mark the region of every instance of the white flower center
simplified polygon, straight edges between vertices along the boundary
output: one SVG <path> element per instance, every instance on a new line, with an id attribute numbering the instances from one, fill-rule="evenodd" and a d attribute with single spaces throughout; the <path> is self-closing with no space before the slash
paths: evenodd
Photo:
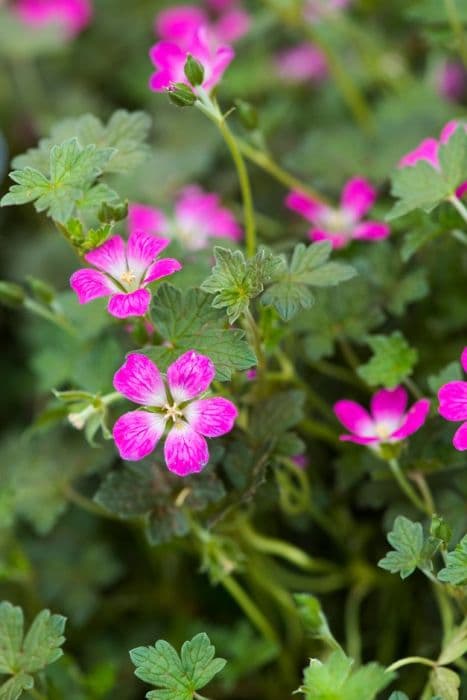
<path id="1" fill-rule="evenodd" d="M 383 441 L 388 439 L 394 431 L 395 429 L 394 425 L 382 421 L 375 424 L 375 432 L 378 437 Z"/>
<path id="2" fill-rule="evenodd" d="M 128 268 L 120 277 L 121 282 L 127 287 L 131 287 L 133 286 L 135 281 L 136 281 L 136 276 L 132 270 Z"/>
<path id="3" fill-rule="evenodd" d="M 320 215 L 320 224 L 327 230 L 332 233 L 346 234 L 350 234 L 355 223 L 355 218 L 352 213 L 345 209 L 327 209 Z"/>
<path id="4" fill-rule="evenodd" d="M 183 416 L 183 412 L 179 408 L 177 404 L 169 405 L 167 402 L 163 407 L 163 409 L 167 418 L 172 420 L 175 423 L 179 422 Z"/>

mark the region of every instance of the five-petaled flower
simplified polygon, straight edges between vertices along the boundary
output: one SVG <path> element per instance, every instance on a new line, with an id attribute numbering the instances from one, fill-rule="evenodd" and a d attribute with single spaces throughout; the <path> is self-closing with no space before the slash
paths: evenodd
<path id="1" fill-rule="evenodd" d="M 275 56 L 276 72 L 280 78 L 292 83 L 300 83 L 308 81 L 320 81 L 327 77 L 328 73 L 328 67 L 325 54 L 316 46 L 309 42 L 305 42 L 281 51 Z"/>
<path id="2" fill-rule="evenodd" d="M 110 296 L 108 307 L 109 313 L 118 318 L 125 318 L 131 316 L 144 316 L 148 309 L 152 295 L 147 287 L 151 282 L 172 274 L 180 270 L 182 266 L 177 260 L 170 258 L 157 259 L 158 255 L 169 245 L 170 239 L 159 238 L 141 230 L 135 230 L 131 234 L 127 243 L 118 235 L 113 236 L 100 246 L 85 254 L 84 259 L 98 269 L 84 268 L 77 271 L 70 277 L 70 285 L 77 295 L 81 305 L 100 297 Z"/>
<path id="3" fill-rule="evenodd" d="M 207 247 L 212 238 L 226 238 L 238 242 L 242 236 L 242 229 L 229 209 L 223 207 L 218 194 L 205 192 L 199 186 L 191 185 L 182 190 L 177 199 L 175 204 L 173 221 L 168 221 L 162 211 L 148 206 L 135 203 L 129 206 L 128 217 L 130 232 L 142 227 L 154 234 L 164 234 L 170 230 L 181 242 L 186 249 L 193 251 L 202 249 Z"/>
<path id="4" fill-rule="evenodd" d="M 450 421 L 463 422 L 454 435 L 453 440 L 453 445 L 457 450 L 462 451 L 467 450 L 467 381 L 458 381 L 449 382 L 441 387 L 438 393 L 439 404 L 439 412 L 442 417 Z M 465 372 L 467 372 L 467 346 L 463 351 L 461 357 L 461 363 Z"/>
<path id="5" fill-rule="evenodd" d="M 228 66 L 234 57 L 234 49 L 228 45 L 223 45 L 213 48 L 209 40 L 208 32 L 206 27 L 200 27 L 192 38 L 183 45 L 169 41 L 160 41 L 153 46 L 150 51 L 150 58 L 158 70 L 151 77 L 149 83 L 150 87 L 153 91 L 160 92 L 171 89 L 175 83 L 182 83 L 190 85 L 183 69 L 189 54 L 203 66 L 204 76 L 201 87 L 207 91 L 211 91 L 219 82 Z M 195 93 L 198 88 L 194 88 Z"/>
<path id="6" fill-rule="evenodd" d="M 206 438 L 220 437 L 232 429 L 238 413 L 234 404 L 223 397 L 204 397 L 215 375 L 215 368 L 211 359 L 192 350 L 182 355 L 168 367 L 165 382 L 156 365 L 147 356 L 137 353 L 129 354 L 124 364 L 114 376 L 114 388 L 124 396 L 143 407 L 120 416 L 114 425 L 113 436 L 121 457 L 133 461 L 141 460 L 153 451 L 167 428 L 169 428 L 164 445 L 164 455 L 168 469 L 181 477 L 202 470 L 209 460 L 209 452 Z"/>
<path id="7" fill-rule="evenodd" d="M 454 132 L 461 126 L 467 131 L 467 125 L 461 124 L 456 120 L 452 120 L 445 125 L 441 132 L 439 140 L 431 137 L 423 140 L 416 148 L 403 156 L 399 162 L 399 167 L 408 167 L 416 165 L 420 161 L 425 161 L 434 168 L 440 170 L 439 155 L 439 150 L 441 145 L 447 144 Z M 461 197 L 467 190 L 467 181 L 460 183 L 456 190 L 456 196 Z"/>
<path id="8" fill-rule="evenodd" d="M 334 208 L 297 191 L 290 192 L 286 198 L 285 203 L 288 208 L 300 214 L 313 224 L 308 234 L 312 241 L 329 240 L 335 248 L 342 248 L 354 239 L 369 240 L 377 240 L 385 238 L 391 233 L 388 225 L 377 221 L 361 221 L 373 205 L 376 199 L 376 190 L 364 178 L 353 178 L 347 182 L 343 189 L 339 208 Z"/>
<path id="9" fill-rule="evenodd" d="M 156 17 L 155 26 L 156 33 L 163 40 L 176 43 L 180 48 L 188 49 L 197 31 L 201 28 L 206 28 L 209 41 L 213 48 L 223 44 L 235 42 L 247 33 L 250 26 L 250 16 L 236 3 L 229 3 L 229 6 L 222 7 L 220 6 L 211 8 L 216 17 L 212 18 L 203 8 L 195 5 L 182 5 L 162 10 Z"/>
<path id="10" fill-rule="evenodd" d="M 66 36 L 71 38 L 78 33 L 88 25 L 92 17 L 92 6 L 90 0 L 17 0 L 12 9 L 23 23 L 39 28 L 53 24 L 57 24 L 63 31 Z"/>
<path id="11" fill-rule="evenodd" d="M 334 406 L 335 415 L 342 424 L 351 433 L 341 435 L 339 439 L 369 446 L 376 449 L 382 444 L 392 444 L 403 440 L 414 433 L 425 423 L 431 403 L 426 399 L 420 399 L 406 412 L 408 398 L 406 390 L 400 386 L 392 390 L 381 389 L 372 396 L 370 406 L 370 413 L 359 404 L 350 400 L 340 400 Z"/>

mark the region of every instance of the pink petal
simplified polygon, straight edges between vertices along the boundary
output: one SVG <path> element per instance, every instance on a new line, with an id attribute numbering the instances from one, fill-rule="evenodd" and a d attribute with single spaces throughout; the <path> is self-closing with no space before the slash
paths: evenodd
<path id="1" fill-rule="evenodd" d="M 206 391 L 209 387 L 215 376 L 216 369 L 210 358 L 192 350 L 185 353 L 169 366 L 167 373 L 167 379 L 173 399 L 178 403 L 192 399 Z"/>
<path id="2" fill-rule="evenodd" d="M 120 455 L 122 459 L 133 461 L 137 461 L 142 459 L 154 450 L 165 429 L 165 422 L 161 415 L 145 411 L 137 410 L 123 414 L 116 422 L 113 429 L 113 436 Z"/>
<path id="3" fill-rule="evenodd" d="M 121 237 L 116 235 L 111 237 L 100 246 L 92 250 L 84 255 L 84 259 L 91 264 L 109 274 L 119 281 L 121 277 L 125 272 L 127 268 L 126 264 L 125 245 Z"/>
<path id="4" fill-rule="evenodd" d="M 426 399 L 421 399 L 413 405 L 406 415 L 403 423 L 398 430 L 391 434 L 391 440 L 401 440 L 409 436 L 415 432 L 424 424 L 430 409 L 430 401 Z"/>
<path id="5" fill-rule="evenodd" d="M 225 71 L 235 57 L 235 52 L 233 48 L 229 46 L 224 46 L 217 49 L 215 54 L 211 62 L 210 69 L 211 69 L 203 83 L 203 88 L 206 90 L 210 90 L 216 86 L 220 81 Z"/>
<path id="6" fill-rule="evenodd" d="M 108 310 L 110 314 L 118 318 L 126 318 L 130 316 L 144 316 L 148 309 L 151 298 L 151 293 L 146 289 L 139 289 L 130 293 L 114 294 L 109 301 Z"/>
<path id="7" fill-rule="evenodd" d="M 161 92 L 165 91 L 170 88 L 173 82 L 185 82 L 187 81 L 174 81 L 172 75 L 169 71 L 165 70 L 160 70 L 150 76 L 149 82 L 149 86 L 151 90 L 157 92 Z"/>
<path id="8" fill-rule="evenodd" d="M 437 140 L 433 138 L 429 138 L 424 140 L 413 150 L 402 157 L 399 162 L 399 167 L 413 166 L 421 160 L 424 160 L 437 169 L 439 165 L 438 155 L 439 145 Z"/>
<path id="9" fill-rule="evenodd" d="M 209 453 L 207 443 L 204 437 L 195 432 L 187 423 L 178 422 L 170 431 L 166 439 L 164 447 L 164 453 L 167 466 L 170 471 L 182 477 L 195 472 L 200 472 L 207 463 L 209 459 Z"/>
<path id="10" fill-rule="evenodd" d="M 321 80 L 327 76 L 328 72 L 327 60 L 323 52 L 315 46 L 309 42 L 305 42 L 280 52 L 275 58 L 278 75 L 285 80 L 299 83 L 310 80 Z"/>
<path id="11" fill-rule="evenodd" d="M 234 7 L 223 15 L 214 26 L 213 30 L 216 37 L 219 42 L 224 42 L 229 43 L 237 41 L 247 33 L 250 27 L 250 17 L 244 10 Z"/>
<path id="12" fill-rule="evenodd" d="M 148 270 L 144 280 L 144 284 L 148 284 L 156 280 L 173 274 L 182 269 L 181 263 L 175 259 L 165 258 L 155 262 Z"/>
<path id="13" fill-rule="evenodd" d="M 320 202 L 297 191 L 292 191 L 286 196 L 285 203 L 286 207 L 298 213 L 305 218 L 315 224 L 317 217 L 330 208 Z"/>
<path id="14" fill-rule="evenodd" d="M 467 382 L 463 381 L 452 381 L 441 387 L 438 393 L 438 398 L 440 402 L 439 411 L 441 416 L 448 420 L 457 421 L 467 420 Z"/>
<path id="15" fill-rule="evenodd" d="M 97 298 L 109 295 L 115 293 L 117 287 L 102 273 L 96 270 L 83 268 L 74 272 L 70 279 L 70 286 L 76 293 L 80 304 L 87 303 Z"/>
<path id="16" fill-rule="evenodd" d="M 141 229 L 152 234 L 158 234 L 166 230 L 167 226 L 166 218 L 160 210 L 141 204 L 133 203 L 128 206 L 128 222 L 130 234 L 136 230 Z"/>
<path id="17" fill-rule="evenodd" d="M 186 51 L 182 51 L 175 43 L 166 41 L 160 41 L 151 48 L 149 53 L 152 61 L 157 68 L 173 70 L 174 68 L 178 68 L 179 64 L 185 60 L 186 56 Z"/>
<path id="18" fill-rule="evenodd" d="M 462 198 L 463 196 L 467 191 L 467 181 L 463 183 L 456 189 L 456 194 L 458 198 Z"/>
<path id="19" fill-rule="evenodd" d="M 329 241 L 334 249 L 339 249 L 345 247 L 350 241 L 348 237 L 342 234 L 328 232 L 323 230 L 317 229 L 312 229 L 308 232 L 308 236 L 313 242 L 325 241 Z"/>
<path id="20" fill-rule="evenodd" d="M 131 353 L 127 357 L 125 362 L 116 373 L 114 376 L 113 384 L 116 390 L 131 401 L 146 406 L 163 406 L 167 401 L 166 393 L 164 383 L 161 375 L 156 365 L 145 355 L 138 353 Z"/>
<path id="21" fill-rule="evenodd" d="M 452 120 L 446 123 L 441 132 L 440 137 L 440 141 L 442 145 L 446 144 L 457 129 L 460 125 L 459 121 L 455 120 Z"/>
<path id="22" fill-rule="evenodd" d="M 200 8 L 188 5 L 169 8 L 165 9 L 158 14 L 156 18 L 155 28 L 158 35 L 163 39 L 184 45 L 192 39 L 194 34 L 198 28 L 207 22 L 207 16 Z"/>
<path id="23" fill-rule="evenodd" d="M 371 412 L 372 416 L 375 421 L 396 421 L 400 425 L 404 416 L 408 398 L 406 390 L 400 386 L 392 390 L 383 389 L 375 393 L 371 400 Z"/>
<path id="24" fill-rule="evenodd" d="M 142 230 L 134 230 L 131 234 L 127 246 L 127 256 L 128 268 L 140 279 L 146 270 L 155 260 L 158 254 L 168 246 L 170 242 L 169 239 L 157 237 Z"/>
<path id="25" fill-rule="evenodd" d="M 373 221 L 366 221 L 368 222 L 363 222 L 357 225 L 353 231 L 353 238 L 367 240 L 378 240 L 386 238 L 390 235 L 390 227 L 384 223 Z"/>
<path id="26" fill-rule="evenodd" d="M 367 411 L 361 407 L 358 403 L 348 400 L 339 400 L 334 406 L 334 412 L 337 418 L 345 428 L 355 435 L 362 438 L 375 438 L 374 423 Z"/>
<path id="27" fill-rule="evenodd" d="M 369 182 L 362 178 L 353 178 L 347 182 L 343 190 L 341 198 L 341 205 L 350 211 L 354 213 L 357 218 L 362 218 L 373 205 L 376 199 L 376 190 Z"/>
<path id="28" fill-rule="evenodd" d="M 453 444 L 456 449 L 460 451 L 463 451 L 467 449 L 467 423 L 463 423 L 458 429 L 454 435 L 453 440 Z"/>
<path id="29" fill-rule="evenodd" d="M 231 431 L 238 415 L 237 407 L 230 400 L 220 397 L 197 400 L 189 404 L 184 411 L 185 416 L 189 423 L 195 431 L 207 437 L 217 437 L 225 434 Z"/>
<path id="30" fill-rule="evenodd" d="M 465 347 L 462 353 L 461 358 L 461 363 L 463 368 L 466 373 L 467 371 L 467 347 Z"/>

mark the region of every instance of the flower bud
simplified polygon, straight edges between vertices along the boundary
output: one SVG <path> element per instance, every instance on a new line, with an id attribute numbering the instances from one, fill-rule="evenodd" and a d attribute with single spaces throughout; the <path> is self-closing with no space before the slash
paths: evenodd
<path id="1" fill-rule="evenodd" d="M 180 107 L 192 106 L 196 100 L 196 96 L 191 89 L 191 88 L 183 83 L 173 83 L 168 90 L 168 95 L 170 100 L 176 105 Z"/>
<path id="2" fill-rule="evenodd" d="M 190 54 L 188 54 L 184 67 L 184 72 L 188 80 L 192 86 L 198 86 L 202 85 L 204 78 L 204 68 L 202 64 L 195 58 Z"/>
<path id="3" fill-rule="evenodd" d="M 17 307 L 21 306 L 24 302 L 26 297 L 24 290 L 21 286 L 11 282 L 0 281 L 0 302 L 12 307 Z"/>
<path id="4" fill-rule="evenodd" d="M 27 281 L 35 297 L 40 301 L 49 306 L 53 301 L 55 297 L 55 293 L 54 289 L 50 285 L 43 281 L 37 278 L 28 275 Z"/>
<path id="5" fill-rule="evenodd" d="M 235 102 L 238 117 L 244 128 L 250 131 L 253 131 L 257 129 L 259 124 L 259 119 L 257 111 L 251 104 L 243 100 L 237 99 Z"/>
<path id="6" fill-rule="evenodd" d="M 451 539 L 452 535 L 452 529 L 445 521 L 442 517 L 435 514 L 432 516 L 432 520 L 430 526 L 430 534 L 435 537 L 441 540 L 447 545 Z"/>

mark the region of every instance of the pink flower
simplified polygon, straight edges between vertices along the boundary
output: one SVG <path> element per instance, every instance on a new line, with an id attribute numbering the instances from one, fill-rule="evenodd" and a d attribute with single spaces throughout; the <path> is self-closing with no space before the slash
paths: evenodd
<path id="1" fill-rule="evenodd" d="M 444 98 L 453 102 L 457 102 L 461 100 L 466 93 L 467 87 L 467 74 L 466 70 L 461 62 L 445 61 L 438 67 L 435 78 L 438 93 Z"/>
<path id="2" fill-rule="evenodd" d="M 312 23 L 315 23 L 338 14 L 342 10 L 346 8 L 353 0 L 305 0 L 304 9 L 304 16 L 306 20 Z"/>
<path id="3" fill-rule="evenodd" d="M 146 206 L 137 204 L 130 205 L 129 216 L 130 232 L 133 231 L 133 226 L 146 226 L 152 233 L 161 233 L 168 228 L 173 230 L 176 236 L 188 250 L 199 250 L 207 247 L 211 238 L 226 238 L 236 241 L 240 240 L 242 236 L 242 230 L 232 213 L 221 205 L 219 194 L 204 192 L 200 187 L 193 185 L 182 190 L 175 204 L 174 221 L 171 226 L 168 222 L 161 211 Z"/>
<path id="4" fill-rule="evenodd" d="M 75 272 L 70 279 L 70 285 L 76 293 L 80 304 L 87 303 L 99 297 L 110 296 L 108 308 L 109 313 L 118 318 L 125 318 L 131 316 L 142 316 L 147 312 L 151 298 L 151 294 L 147 287 L 150 283 L 180 270 L 182 266 L 177 260 L 169 258 L 156 259 L 160 252 L 171 242 L 167 239 L 159 238 L 140 230 L 134 230 L 126 244 L 119 235 L 113 236 L 100 246 L 84 255 L 85 260 L 98 269 L 83 268 Z"/>
<path id="5" fill-rule="evenodd" d="M 309 464 L 309 458 L 304 454 L 298 454 L 293 456 L 292 456 L 291 460 L 298 468 L 303 470 L 308 468 Z"/>
<path id="6" fill-rule="evenodd" d="M 85 27 L 89 24 L 92 16 L 92 6 L 90 0 L 17 0 L 13 8 L 20 20 L 27 24 L 38 28 L 55 23 L 61 26 L 65 34 L 70 38 L 76 35 Z"/>
<path id="7" fill-rule="evenodd" d="M 439 412 L 442 417 L 450 421 L 464 421 L 454 434 L 453 443 L 454 447 L 461 452 L 467 449 L 467 382 L 463 381 L 452 381 L 441 387 L 438 393 L 439 404 Z M 461 357 L 461 363 L 465 372 L 467 372 L 467 346 L 463 351 Z"/>
<path id="8" fill-rule="evenodd" d="M 278 76 L 283 79 L 298 83 L 310 80 L 321 81 L 328 75 L 327 62 L 325 56 L 321 50 L 312 44 L 306 42 L 280 52 L 276 57 L 276 68 Z"/>
<path id="9" fill-rule="evenodd" d="M 210 44 L 207 30 L 204 26 L 197 31 L 186 47 L 180 46 L 176 43 L 165 41 L 161 41 L 155 44 L 150 51 L 150 58 L 158 70 L 150 77 L 150 87 L 153 91 L 160 92 L 171 88 L 174 83 L 182 83 L 189 84 L 184 72 L 184 66 L 189 53 L 201 63 L 204 69 L 204 79 L 201 87 L 208 91 L 212 90 L 220 81 L 225 71 L 234 57 L 234 50 L 229 45 L 223 45 L 214 49 Z"/>
<path id="10" fill-rule="evenodd" d="M 442 129 L 439 140 L 430 137 L 424 140 L 412 151 L 403 156 L 399 162 L 399 167 L 413 166 L 420 161 L 424 160 L 429 163 L 432 167 L 438 170 L 440 169 L 439 156 L 439 150 L 440 146 L 447 143 L 458 127 L 462 125 L 467 132 L 467 125 L 463 125 L 455 120 L 451 120 Z M 456 196 L 461 197 L 467 190 L 467 181 L 459 185 L 456 191 Z"/>
<path id="11" fill-rule="evenodd" d="M 217 8 L 218 18 L 213 21 L 201 7 L 189 5 L 182 5 L 172 8 L 168 8 L 160 12 L 156 17 L 155 30 L 162 40 L 176 43 L 181 48 L 188 49 L 196 34 L 201 28 L 205 28 L 210 45 L 214 48 L 225 43 L 235 42 L 248 32 L 250 25 L 250 17 L 246 12 L 232 4 L 231 7 Z"/>
<path id="12" fill-rule="evenodd" d="M 168 469 L 179 476 L 201 471 L 210 458 L 206 439 L 221 436 L 231 431 L 238 414 L 235 404 L 221 397 L 203 398 L 215 376 L 215 367 L 209 358 L 192 350 L 185 353 L 169 366 L 165 382 L 155 364 L 145 355 L 134 353 L 128 355 L 125 363 L 114 375 L 114 388 L 128 399 L 143 407 L 126 413 L 117 420 L 113 429 L 113 436 L 121 457 L 133 461 L 141 460 L 152 452 L 168 426 L 169 430 L 165 440 L 164 455 Z"/>
<path id="13" fill-rule="evenodd" d="M 377 448 L 380 444 L 395 443 L 403 440 L 415 432 L 425 423 L 431 403 L 426 399 L 419 400 L 406 413 L 407 399 L 407 391 L 400 386 L 392 390 L 381 389 L 371 398 L 371 415 L 357 403 L 349 400 L 338 401 L 334 406 L 334 411 L 338 419 L 351 434 L 344 434 L 339 437 L 342 440 Z"/>
<path id="14" fill-rule="evenodd" d="M 361 221 L 365 215 L 373 205 L 376 199 L 376 191 L 364 178 L 353 178 L 347 182 L 342 192 L 340 206 L 339 208 L 333 208 L 297 191 L 290 192 L 285 201 L 286 206 L 290 209 L 297 212 L 313 224 L 308 234 L 312 241 L 330 240 L 334 248 L 341 248 L 348 244 L 352 239 L 377 240 L 385 238 L 391 233 L 388 225 L 375 221 Z"/>

